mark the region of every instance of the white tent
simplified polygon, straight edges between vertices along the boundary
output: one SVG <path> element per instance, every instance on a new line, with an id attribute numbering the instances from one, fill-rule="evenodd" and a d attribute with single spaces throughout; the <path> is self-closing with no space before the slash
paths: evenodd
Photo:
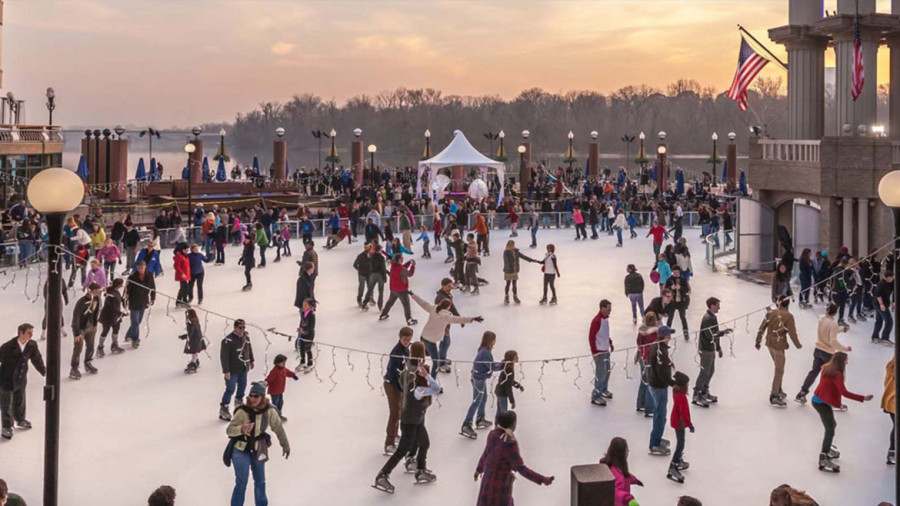
<path id="1" fill-rule="evenodd" d="M 488 168 L 494 168 L 501 182 L 500 191 L 498 202 L 502 201 L 504 194 L 503 183 L 505 179 L 505 164 L 486 157 L 477 151 L 469 142 L 463 133 L 459 130 L 455 130 L 453 139 L 448 146 L 432 158 L 419 162 L 416 193 L 421 196 L 422 190 L 422 178 L 427 168 L 429 172 L 429 181 L 434 181 L 438 170 L 445 167 L 460 166 L 479 166 L 483 179 L 486 174 Z M 437 194 L 433 191 L 432 198 Z"/>

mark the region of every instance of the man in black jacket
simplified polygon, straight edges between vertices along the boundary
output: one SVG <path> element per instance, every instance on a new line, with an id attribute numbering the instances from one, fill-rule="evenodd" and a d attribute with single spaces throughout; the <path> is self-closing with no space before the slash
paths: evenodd
<path id="1" fill-rule="evenodd" d="M 140 236 L 137 229 L 133 225 L 126 223 L 125 226 L 125 232 L 122 239 L 122 243 L 124 247 L 126 259 L 126 268 L 121 275 L 125 276 L 129 275 L 132 271 L 140 242 Z"/>
<path id="2" fill-rule="evenodd" d="M 26 390 L 28 367 L 29 360 L 43 377 L 47 372 L 37 343 L 32 340 L 34 328 L 31 324 L 25 323 L 18 326 L 18 335 L 0 346 L 0 415 L 2 415 L 2 438 L 11 439 L 13 435 L 13 419 L 18 429 L 31 429 L 31 423 L 25 418 L 26 410 Z"/>
<path id="3" fill-rule="evenodd" d="M 372 248 L 368 251 L 368 257 L 370 265 L 369 274 L 368 287 L 363 304 L 367 307 L 374 303 L 374 291 L 377 285 L 378 291 L 378 297 L 377 306 L 380 312 L 383 307 L 383 299 L 384 285 L 387 279 L 387 271 L 385 257 L 381 252 L 381 247 L 377 242 L 372 244 Z"/>
<path id="4" fill-rule="evenodd" d="M 233 394 L 235 407 L 241 405 L 246 388 L 248 371 L 254 367 L 255 363 L 252 347 L 249 336 L 245 331 L 245 322 L 241 318 L 234 322 L 233 331 L 222 340 L 221 346 L 220 359 L 226 387 L 220 405 L 219 419 L 228 421 L 232 419 L 228 407 L 229 402 Z"/>
<path id="5" fill-rule="evenodd" d="M 134 349 L 140 346 L 140 331 L 139 327 L 145 312 L 155 301 L 156 294 L 154 277 L 146 271 L 146 263 L 141 261 L 136 264 L 136 271 L 129 276 L 126 284 L 125 295 L 130 317 L 130 325 L 125 335 L 125 341 L 131 340 Z"/>
<path id="6" fill-rule="evenodd" d="M 367 290 L 367 286 L 369 282 L 369 277 L 371 270 L 371 265 L 369 259 L 369 253 L 372 247 L 372 244 L 365 244 L 363 251 L 358 254 L 353 264 L 353 268 L 357 271 L 358 277 L 358 284 L 357 303 L 364 311 L 368 309 L 368 305 L 363 301 L 363 297 Z"/>
<path id="7" fill-rule="evenodd" d="M 687 278 L 683 277 L 680 267 L 676 266 L 672 266 L 672 276 L 667 281 L 665 287 L 672 291 L 674 307 L 680 317 L 683 329 L 685 341 L 689 340 L 688 324 L 685 313 L 690 303 L 690 286 Z M 669 312 L 667 318 L 666 326 L 671 326 L 674 319 L 674 312 Z"/>
<path id="8" fill-rule="evenodd" d="M 668 343 L 674 330 L 667 326 L 660 326 L 657 332 L 658 340 L 650 347 L 650 366 L 648 370 L 648 382 L 655 406 L 652 429 L 650 437 L 650 454 L 660 456 L 665 456 L 671 454 L 668 446 L 662 437 L 665 428 L 667 408 L 668 390 L 674 383 L 672 372 L 673 365 L 669 357 L 669 351 Z"/>
<path id="9" fill-rule="evenodd" d="M 665 318 L 672 314 L 675 310 L 675 305 L 673 301 L 673 294 L 671 290 L 667 289 L 663 289 L 662 294 L 660 297 L 653 298 L 648 306 L 646 307 L 645 312 L 654 312 L 660 322 Z"/>
<path id="10" fill-rule="evenodd" d="M 720 332 L 716 318 L 720 308 L 720 300 L 714 297 L 709 297 L 706 302 L 708 310 L 705 314 L 701 322 L 699 337 L 700 370 L 695 385 L 692 403 L 702 407 L 708 407 L 710 403 L 717 403 L 717 397 L 709 394 L 709 383 L 715 371 L 715 363 L 716 353 L 720 358 L 723 356 L 719 338 L 731 332 L 731 328 Z"/>
<path id="11" fill-rule="evenodd" d="M 93 282 L 88 285 L 87 293 L 78 300 L 74 307 L 72 320 L 73 342 L 73 352 L 71 362 L 71 369 L 69 377 L 74 380 L 78 380 L 82 377 L 79 369 L 82 351 L 84 348 L 84 366 L 86 371 L 92 374 L 97 374 L 97 370 L 92 364 L 95 346 L 95 338 L 101 306 L 101 287 Z"/>

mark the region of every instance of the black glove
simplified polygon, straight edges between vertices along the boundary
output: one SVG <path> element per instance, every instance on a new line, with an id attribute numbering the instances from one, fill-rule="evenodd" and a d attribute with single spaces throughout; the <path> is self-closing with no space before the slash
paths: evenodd
<path id="1" fill-rule="evenodd" d="M 484 321 L 484 318 L 482 316 L 478 316 L 474 318 L 473 317 L 473 321 L 479 322 L 480 323 Z"/>

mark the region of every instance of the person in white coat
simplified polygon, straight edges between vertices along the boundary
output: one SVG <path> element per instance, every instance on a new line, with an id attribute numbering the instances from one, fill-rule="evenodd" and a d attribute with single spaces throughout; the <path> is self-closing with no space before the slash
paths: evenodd
<path id="1" fill-rule="evenodd" d="M 438 372 L 439 353 L 438 345 L 445 336 L 445 332 L 450 324 L 464 324 L 474 322 L 482 322 L 483 318 L 479 316 L 474 317 L 454 316 L 450 310 L 452 303 L 451 299 L 443 299 L 436 305 L 431 304 L 409 291 L 409 293 L 413 300 L 424 310 L 429 314 L 428 318 L 420 336 L 425 345 L 428 355 L 432 358 L 433 362 L 431 370 L 435 376 Z"/>
<path id="2" fill-rule="evenodd" d="M 615 229 L 617 237 L 617 247 L 623 247 L 623 241 L 622 236 L 624 228 L 627 226 L 627 221 L 624 212 L 624 210 L 620 209 L 613 222 L 613 229 Z"/>

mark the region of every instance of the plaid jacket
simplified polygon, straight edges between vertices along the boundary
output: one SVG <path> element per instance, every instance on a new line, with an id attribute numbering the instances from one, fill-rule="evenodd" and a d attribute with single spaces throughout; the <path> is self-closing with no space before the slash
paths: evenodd
<path id="1" fill-rule="evenodd" d="M 540 484 L 546 478 L 525 465 L 520 455 L 517 441 L 501 428 L 495 428 L 489 435 L 485 449 L 478 463 L 476 471 L 483 474 L 477 506 L 510 506 L 514 504 L 512 494 L 514 475 L 514 471 L 531 481 Z"/>

